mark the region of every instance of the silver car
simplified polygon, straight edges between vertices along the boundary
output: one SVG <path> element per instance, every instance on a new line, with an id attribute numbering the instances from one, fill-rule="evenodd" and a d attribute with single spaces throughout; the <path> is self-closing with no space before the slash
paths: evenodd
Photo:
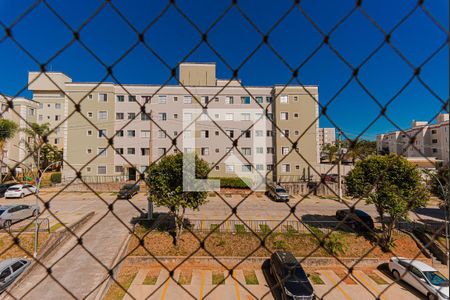
<path id="1" fill-rule="evenodd" d="M 34 186 L 29 184 L 17 184 L 8 188 L 6 192 L 5 193 L 5 198 L 22 198 L 28 195 L 35 194 L 37 190 L 38 189 Z"/>
<path id="2" fill-rule="evenodd" d="M 21 221 L 30 217 L 36 217 L 39 213 L 39 207 L 35 205 L 16 204 L 18 205 L 10 205 L 0 206 L 0 226 L 4 228 L 9 228 L 13 223 Z"/>
<path id="3" fill-rule="evenodd" d="M 0 292 L 3 292 L 31 263 L 29 260 L 21 258 L 14 258 L 12 259 L 8 259 L 0 261 Z"/>

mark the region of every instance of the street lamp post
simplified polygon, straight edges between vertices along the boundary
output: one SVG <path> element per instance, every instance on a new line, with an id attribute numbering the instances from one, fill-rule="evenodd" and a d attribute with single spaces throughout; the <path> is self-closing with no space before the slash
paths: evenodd
<path id="1" fill-rule="evenodd" d="M 445 221 L 445 234 L 446 248 L 447 262 L 447 266 L 450 266 L 449 247 L 449 237 L 448 232 L 449 234 L 449 228 L 448 215 L 450 211 L 449 209 L 449 205 L 448 192 L 444 187 L 443 185 L 437 176 L 431 172 L 425 171 L 423 172 L 434 178 L 438 183 L 442 192 L 443 198 L 444 196 L 445 206 L 445 211 L 444 215 Z"/>

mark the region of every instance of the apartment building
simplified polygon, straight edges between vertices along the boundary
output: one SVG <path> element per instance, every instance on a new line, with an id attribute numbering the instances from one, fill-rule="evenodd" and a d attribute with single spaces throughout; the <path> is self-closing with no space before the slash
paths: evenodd
<path id="1" fill-rule="evenodd" d="M 379 153 L 394 153 L 411 158 L 421 158 L 423 157 L 432 158 L 447 164 L 449 161 L 449 114 L 439 114 L 436 119 L 435 123 L 430 123 L 422 121 L 413 121 L 411 127 L 403 132 L 401 131 L 395 131 L 384 134 L 377 135 L 377 149 Z M 411 141 L 410 137 L 415 137 L 413 141 Z"/>
<path id="2" fill-rule="evenodd" d="M 182 63 L 178 71 L 179 85 L 147 85 L 75 82 L 63 73 L 51 72 L 44 74 L 32 71 L 29 75 L 30 89 L 33 93 L 33 99 L 39 102 L 38 116 L 39 122 L 47 122 L 60 128 L 54 135 L 53 142 L 64 149 L 65 164 L 63 170 L 64 178 L 71 179 L 79 170 L 83 177 L 100 177 L 111 180 L 135 179 L 150 164 L 164 155 L 179 151 L 190 152 L 194 151 L 212 166 L 210 177 L 235 177 L 256 170 L 264 174 L 269 171 L 276 181 L 290 181 L 314 174 L 310 167 L 316 168 L 319 160 L 318 125 L 317 86 L 243 86 L 239 80 L 224 80 L 216 78 L 216 67 L 214 63 Z M 301 155 L 293 151 L 291 142 L 301 139 L 295 145 Z M 185 141 L 195 140 L 194 147 Z M 185 126 L 190 123 L 196 126 Z"/>
<path id="3" fill-rule="evenodd" d="M 336 142 L 336 132 L 335 128 L 319 128 L 318 130 L 319 142 L 319 146 L 321 150 L 322 148 L 322 146 L 326 144 L 335 144 Z"/>
<path id="4" fill-rule="evenodd" d="M 28 167 L 29 167 L 32 159 L 26 159 L 28 154 L 25 148 L 25 144 L 27 137 L 24 131 L 30 123 L 36 122 L 36 118 L 38 103 L 32 100 L 21 97 L 12 98 L 4 95 L 0 95 L 0 101 L 1 111 L 0 118 L 11 120 L 18 125 L 18 130 L 12 139 L 9 140 L 4 147 L 3 152 L 2 173 L 4 174 L 11 171 L 6 166 L 10 168 L 14 167 L 20 162 Z M 14 109 L 11 109 L 9 103 L 12 103 Z M 19 166 L 20 169 L 26 166 L 22 166 Z"/>

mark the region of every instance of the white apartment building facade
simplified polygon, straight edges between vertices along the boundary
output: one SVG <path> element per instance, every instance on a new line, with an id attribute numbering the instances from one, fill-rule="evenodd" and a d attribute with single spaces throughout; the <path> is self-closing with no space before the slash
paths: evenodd
<path id="1" fill-rule="evenodd" d="M 180 85 L 145 85 L 74 82 L 63 73 L 51 72 L 44 74 L 32 71 L 29 75 L 29 88 L 33 93 L 33 99 L 39 102 L 38 122 L 49 122 L 52 128 L 59 128 L 49 140 L 64 150 L 63 177 L 68 180 L 75 177 L 78 172 L 84 177 L 102 177 L 106 180 L 134 180 L 151 164 L 166 154 L 194 151 L 211 165 L 210 177 L 235 177 L 237 173 L 246 172 L 254 168 L 262 173 L 269 172 L 276 181 L 290 181 L 315 175 L 311 168 L 317 167 L 319 159 L 318 130 L 318 90 L 317 86 L 242 86 L 241 81 L 216 79 L 214 63 L 185 63 L 180 65 L 179 72 Z M 195 112 L 208 111 L 209 117 L 201 116 L 195 122 L 195 130 L 183 129 L 183 121 L 194 119 Z M 264 130 L 254 129 L 251 125 L 262 116 L 267 116 Z M 183 146 L 183 138 L 195 138 L 195 150 Z M 264 162 L 250 165 L 255 155 L 264 156 Z M 239 164 L 227 160 L 232 154 L 243 163 Z M 291 144 L 299 138 L 295 148 Z M 296 148 L 301 154 L 296 153 Z"/>
<path id="2" fill-rule="evenodd" d="M 377 135 L 377 149 L 379 153 L 393 153 L 410 158 L 432 158 L 445 163 L 449 163 L 449 114 L 439 114 L 436 119 L 436 123 L 432 124 L 422 121 L 413 121 L 410 129 L 402 131 L 395 131 L 384 134 Z M 415 136 L 414 140 L 409 139 Z"/>

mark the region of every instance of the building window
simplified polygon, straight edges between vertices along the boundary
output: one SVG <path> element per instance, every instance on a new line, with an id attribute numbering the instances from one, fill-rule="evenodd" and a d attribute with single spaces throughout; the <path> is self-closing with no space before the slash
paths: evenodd
<path id="1" fill-rule="evenodd" d="M 167 114 L 165 113 L 159 113 L 158 115 L 158 119 L 161 121 L 166 121 L 167 119 Z"/>
<path id="2" fill-rule="evenodd" d="M 192 102 L 192 97 L 190 96 L 184 96 L 183 99 L 183 103 L 186 104 L 191 104 Z"/>
<path id="3" fill-rule="evenodd" d="M 99 102 L 107 102 L 108 100 L 108 95 L 103 93 L 100 93 L 99 96 Z"/>
<path id="4" fill-rule="evenodd" d="M 267 147 L 267 154 L 274 154 L 274 148 L 272 147 Z"/>
<path id="5" fill-rule="evenodd" d="M 61 116 L 59 115 L 55 115 L 55 121 L 59 121 L 61 118 Z"/>
<path id="6" fill-rule="evenodd" d="M 250 104 L 250 97 L 248 96 L 244 96 L 246 97 L 241 97 L 241 104 Z"/>
<path id="7" fill-rule="evenodd" d="M 220 132 L 219 134 L 219 131 L 215 131 L 215 135 L 218 136 L 219 136 Z"/>
<path id="8" fill-rule="evenodd" d="M 201 103 L 203 104 L 207 104 L 209 99 L 209 97 L 207 96 L 201 96 Z"/>
<path id="9" fill-rule="evenodd" d="M 289 152 L 289 147 L 282 147 L 281 150 L 282 155 L 287 155 Z"/>
<path id="10" fill-rule="evenodd" d="M 256 130 L 255 133 L 256 137 L 263 137 L 264 135 L 264 134 L 263 130 Z"/>
<path id="11" fill-rule="evenodd" d="M 93 116 L 93 112 L 87 112 L 87 114 L 88 118 L 92 118 Z"/>
<path id="12" fill-rule="evenodd" d="M 38 117 L 39 121 L 42 121 L 43 119 L 43 115 L 39 115 Z"/>
<path id="13" fill-rule="evenodd" d="M 184 130 L 183 133 L 183 137 L 186 138 L 191 138 L 192 136 L 192 131 L 190 130 Z"/>
<path id="14" fill-rule="evenodd" d="M 105 175 L 107 172 L 107 167 L 105 166 L 98 166 L 97 169 L 97 174 L 100 175 Z"/>
<path id="15" fill-rule="evenodd" d="M 116 113 L 116 120 L 123 120 L 124 118 L 124 113 Z"/>
<path id="16" fill-rule="evenodd" d="M 115 150 L 116 154 L 118 154 L 123 155 L 124 153 L 124 149 L 122 148 L 116 148 Z"/>
<path id="17" fill-rule="evenodd" d="M 215 170 L 220 170 L 220 166 L 218 165 L 216 165 L 215 168 Z"/>
<path id="18" fill-rule="evenodd" d="M 256 101 L 261 104 L 263 103 L 263 97 L 262 96 L 258 96 L 257 98 L 256 96 Z"/>
<path id="19" fill-rule="evenodd" d="M 241 151 L 243 155 L 247 155 L 247 156 L 251 155 L 251 148 L 246 147 L 242 147 L 244 148 L 241 148 Z"/>
<path id="20" fill-rule="evenodd" d="M 265 148 L 261 147 L 257 147 L 256 149 L 256 153 L 259 154 L 263 154 L 264 153 L 263 150 Z"/>
<path id="21" fill-rule="evenodd" d="M 242 172 L 251 172 L 251 165 L 247 164 L 243 165 L 242 166 L 241 168 Z"/>
<path id="22" fill-rule="evenodd" d="M 107 154 L 106 148 L 97 148 L 97 154 L 100 156 L 106 156 Z"/>
<path id="23" fill-rule="evenodd" d="M 127 148 L 127 154 L 130 155 L 135 155 L 135 148 Z"/>
<path id="24" fill-rule="evenodd" d="M 268 171 L 269 171 L 273 170 L 273 165 L 271 164 L 267 164 L 266 168 L 267 170 Z"/>
<path id="25" fill-rule="evenodd" d="M 271 96 L 267 96 L 266 98 L 266 102 L 268 103 L 272 103 L 272 97 Z"/>
<path id="26" fill-rule="evenodd" d="M 144 156 L 149 156 L 150 152 L 150 149 L 148 148 L 143 148 L 139 149 L 141 150 L 141 155 Z"/>
<path id="27" fill-rule="evenodd" d="M 150 138 L 150 130 L 141 130 L 141 138 Z"/>
<path id="28" fill-rule="evenodd" d="M 158 98 L 158 103 L 161 104 L 166 104 L 167 102 L 167 97 L 164 95 L 159 95 Z"/>
<path id="29" fill-rule="evenodd" d="M 201 148 L 201 154 L 202 156 L 206 156 L 209 155 L 209 149 L 208 147 L 205 147 Z"/>
<path id="30" fill-rule="evenodd" d="M 251 120 L 251 116 L 250 113 L 241 113 L 241 120 L 244 121 L 249 121 Z"/>
<path id="31" fill-rule="evenodd" d="M 280 119 L 283 120 L 288 120 L 289 116 L 288 117 L 288 112 L 281 112 L 280 115 Z"/>
<path id="32" fill-rule="evenodd" d="M 54 140 L 54 144 L 59 144 L 60 140 L 59 138 L 55 138 Z"/>
<path id="33" fill-rule="evenodd" d="M 123 173 L 123 166 L 115 166 L 115 172 L 118 173 Z"/>
<path id="34" fill-rule="evenodd" d="M 107 120 L 107 111 L 99 111 L 98 114 L 98 119 L 101 120 Z"/>
<path id="35" fill-rule="evenodd" d="M 124 135 L 124 131 L 122 130 L 117 130 L 116 132 L 116 136 L 119 137 L 123 137 Z"/>
<path id="36" fill-rule="evenodd" d="M 136 114 L 132 112 L 133 113 L 128 113 L 127 116 L 128 116 L 128 120 L 132 120 L 135 119 Z"/>
<path id="37" fill-rule="evenodd" d="M 220 149 L 219 148 L 215 148 L 215 152 L 218 153 L 220 152 Z"/>
<path id="38" fill-rule="evenodd" d="M 158 156 L 162 156 L 166 154 L 166 148 L 158 148 L 157 151 Z"/>
<path id="39" fill-rule="evenodd" d="M 98 136 L 99 138 L 106 137 L 106 129 L 100 129 L 98 132 Z"/>
<path id="40" fill-rule="evenodd" d="M 55 105 L 55 109 L 61 109 L 61 104 L 60 103 L 56 103 Z"/>
<path id="41" fill-rule="evenodd" d="M 284 173 L 289 173 L 290 171 L 290 164 L 282 164 L 281 167 L 281 171 Z"/>
<path id="42" fill-rule="evenodd" d="M 209 138 L 209 130 L 201 130 L 200 133 L 201 137 L 204 138 Z"/>
<path id="43" fill-rule="evenodd" d="M 226 172 L 229 173 L 234 173 L 235 169 L 234 165 L 226 165 Z"/>
<path id="44" fill-rule="evenodd" d="M 192 113 L 184 113 L 183 116 L 183 120 L 190 121 L 192 120 Z"/>
<path id="45" fill-rule="evenodd" d="M 285 137 L 288 138 L 289 136 L 289 130 L 287 129 L 283 129 L 281 133 L 281 137 Z"/>
<path id="46" fill-rule="evenodd" d="M 127 136 L 130 137 L 135 137 L 136 135 L 135 130 L 127 130 Z"/>
<path id="47" fill-rule="evenodd" d="M 230 138 L 234 138 L 234 130 L 226 130 L 227 133 Z"/>
<path id="48" fill-rule="evenodd" d="M 86 150 L 87 154 L 91 154 L 92 153 L 92 149 L 91 148 L 87 148 Z"/>
<path id="49" fill-rule="evenodd" d="M 90 173 L 91 171 L 91 167 L 86 167 L 86 172 Z"/>
<path id="50" fill-rule="evenodd" d="M 87 136 L 92 136 L 92 130 L 87 130 Z"/>
<path id="51" fill-rule="evenodd" d="M 177 102 L 178 101 L 178 97 L 176 96 L 174 96 L 173 99 L 174 102 Z"/>
<path id="52" fill-rule="evenodd" d="M 250 130 L 246 130 L 245 132 L 244 130 L 244 137 L 247 138 L 251 138 L 251 131 Z"/>
<path id="53" fill-rule="evenodd" d="M 256 164 L 256 170 L 259 171 L 263 171 L 264 169 L 264 165 L 262 164 Z"/>
<path id="54" fill-rule="evenodd" d="M 167 138 L 166 137 L 166 132 L 163 130 L 158 130 L 158 132 L 157 137 L 161 139 Z"/>
<path id="55" fill-rule="evenodd" d="M 294 113 L 294 118 L 299 118 L 299 114 L 298 113 Z"/>
<path id="56" fill-rule="evenodd" d="M 432 148 L 432 153 L 437 153 L 438 151 L 438 149 L 434 148 Z"/>
<path id="57" fill-rule="evenodd" d="M 225 104 L 234 104 L 234 100 L 233 96 L 226 96 L 225 99 Z"/>
<path id="58" fill-rule="evenodd" d="M 232 113 L 226 113 L 225 116 L 225 120 L 229 121 L 233 121 L 234 119 L 234 114 Z"/>
<path id="59" fill-rule="evenodd" d="M 141 112 L 141 120 L 144 121 L 148 121 L 150 120 L 150 116 L 149 113 Z"/>
<path id="60" fill-rule="evenodd" d="M 266 133 L 267 137 L 273 137 L 273 131 L 271 130 L 267 130 Z"/>
<path id="61" fill-rule="evenodd" d="M 289 103 L 288 102 L 288 96 L 286 95 L 281 95 L 280 98 L 280 103 L 285 104 Z"/>
<path id="62" fill-rule="evenodd" d="M 124 102 L 124 95 L 117 95 L 116 100 L 117 98 L 117 102 Z"/>
<path id="63" fill-rule="evenodd" d="M 273 120 L 273 113 L 271 113 L 267 112 L 266 115 L 266 116 L 269 120 Z"/>
<path id="64" fill-rule="evenodd" d="M 130 95 L 128 97 L 128 102 L 136 102 L 136 96 Z"/>
<path id="65" fill-rule="evenodd" d="M 436 139 L 432 139 L 432 143 L 434 144 L 438 143 L 438 140 Z"/>
<path id="66" fill-rule="evenodd" d="M 294 134 L 298 136 L 299 135 L 299 131 L 297 129 L 294 133 L 296 133 Z"/>
<path id="67" fill-rule="evenodd" d="M 292 97 L 294 98 L 294 101 L 298 101 L 298 97 L 296 96 Z"/>

